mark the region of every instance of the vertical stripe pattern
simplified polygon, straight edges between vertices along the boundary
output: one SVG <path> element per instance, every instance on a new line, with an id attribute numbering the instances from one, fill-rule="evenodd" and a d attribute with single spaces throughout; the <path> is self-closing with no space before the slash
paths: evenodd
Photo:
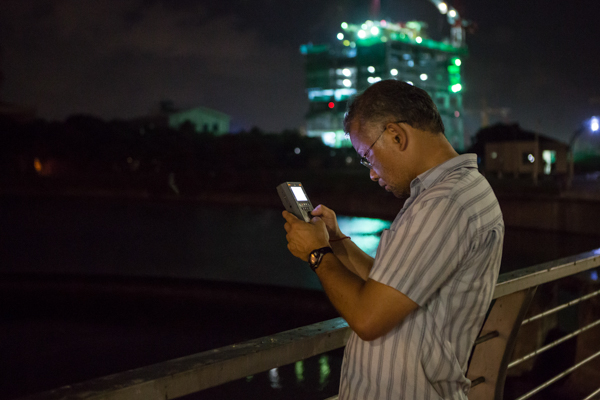
<path id="1" fill-rule="evenodd" d="M 491 300 L 500 265 L 504 232 L 504 224 L 497 200 L 489 184 L 477 170 L 476 155 L 466 154 L 452 159 L 418 176 L 411 184 L 411 195 L 389 229 L 383 231 L 370 278 L 398 290 L 420 306 L 386 335 L 370 342 L 364 341 L 353 333 L 346 347 L 340 383 L 340 399 L 466 400 L 470 382 L 465 375 L 471 349 L 483 322 Z"/>

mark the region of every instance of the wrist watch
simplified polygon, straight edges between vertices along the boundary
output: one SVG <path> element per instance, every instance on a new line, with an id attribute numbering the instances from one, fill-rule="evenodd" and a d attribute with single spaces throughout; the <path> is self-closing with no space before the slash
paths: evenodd
<path id="1" fill-rule="evenodd" d="M 328 253 L 333 253 L 333 250 L 328 246 L 326 247 L 320 248 L 312 251 L 309 256 L 308 258 L 309 266 L 314 272 L 319 265 L 324 255 Z"/>

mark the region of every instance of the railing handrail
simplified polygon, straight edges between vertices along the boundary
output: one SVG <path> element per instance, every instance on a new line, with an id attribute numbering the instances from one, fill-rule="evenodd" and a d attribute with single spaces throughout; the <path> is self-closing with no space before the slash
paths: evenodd
<path id="1" fill-rule="evenodd" d="M 92 380 L 25 397 L 23 400 L 55 400 L 59 399 L 98 400 L 122 400 L 129 399 L 160 400 L 176 398 L 290 363 L 345 346 L 347 340 L 351 332 L 346 322 L 341 318 L 331 320 L 220 348 Z M 592 251 L 500 275 L 494 293 L 494 299 L 532 287 L 600 266 L 600 248 Z"/>
<path id="2" fill-rule="evenodd" d="M 515 292 L 563 278 L 572 275 L 594 268 L 600 265 L 600 248 L 594 250 L 563 258 L 502 274 L 498 278 L 493 297 L 495 299 Z"/>

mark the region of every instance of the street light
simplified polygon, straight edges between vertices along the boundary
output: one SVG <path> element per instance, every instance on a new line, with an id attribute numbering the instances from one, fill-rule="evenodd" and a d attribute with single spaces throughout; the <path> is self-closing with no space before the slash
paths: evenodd
<path id="1" fill-rule="evenodd" d="M 580 135 L 588 130 L 594 133 L 599 131 L 600 127 L 599 119 L 594 116 L 588 120 L 584 121 L 581 125 L 572 135 L 568 145 L 569 165 L 569 174 L 568 185 L 570 188 L 574 173 L 574 146 L 575 142 Z"/>
<path id="2" fill-rule="evenodd" d="M 580 135 L 588 130 L 594 133 L 600 131 L 600 122 L 598 118 L 594 116 L 588 120 L 584 121 L 584 122 L 573 134 L 569 142 L 569 148 L 571 151 L 576 140 Z M 589 122 L 589 125 L 586 123 Z"/>
<path id="3" fill-rule="evenodd" d="M 590 124 L 590 128 L 592 132 L 597 132 L 600 128 L 600 126 L 599 121 L 597 117 L 592 117 Z"/>

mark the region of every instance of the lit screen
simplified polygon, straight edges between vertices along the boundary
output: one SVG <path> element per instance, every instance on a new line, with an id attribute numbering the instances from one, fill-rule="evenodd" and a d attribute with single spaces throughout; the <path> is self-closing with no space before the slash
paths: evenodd
<path id="1" fill-rule="evenodd" d="M 308 201 L 308 200 L 301 187 L 293 186 L 290 187 L 297 201 Z"/>

